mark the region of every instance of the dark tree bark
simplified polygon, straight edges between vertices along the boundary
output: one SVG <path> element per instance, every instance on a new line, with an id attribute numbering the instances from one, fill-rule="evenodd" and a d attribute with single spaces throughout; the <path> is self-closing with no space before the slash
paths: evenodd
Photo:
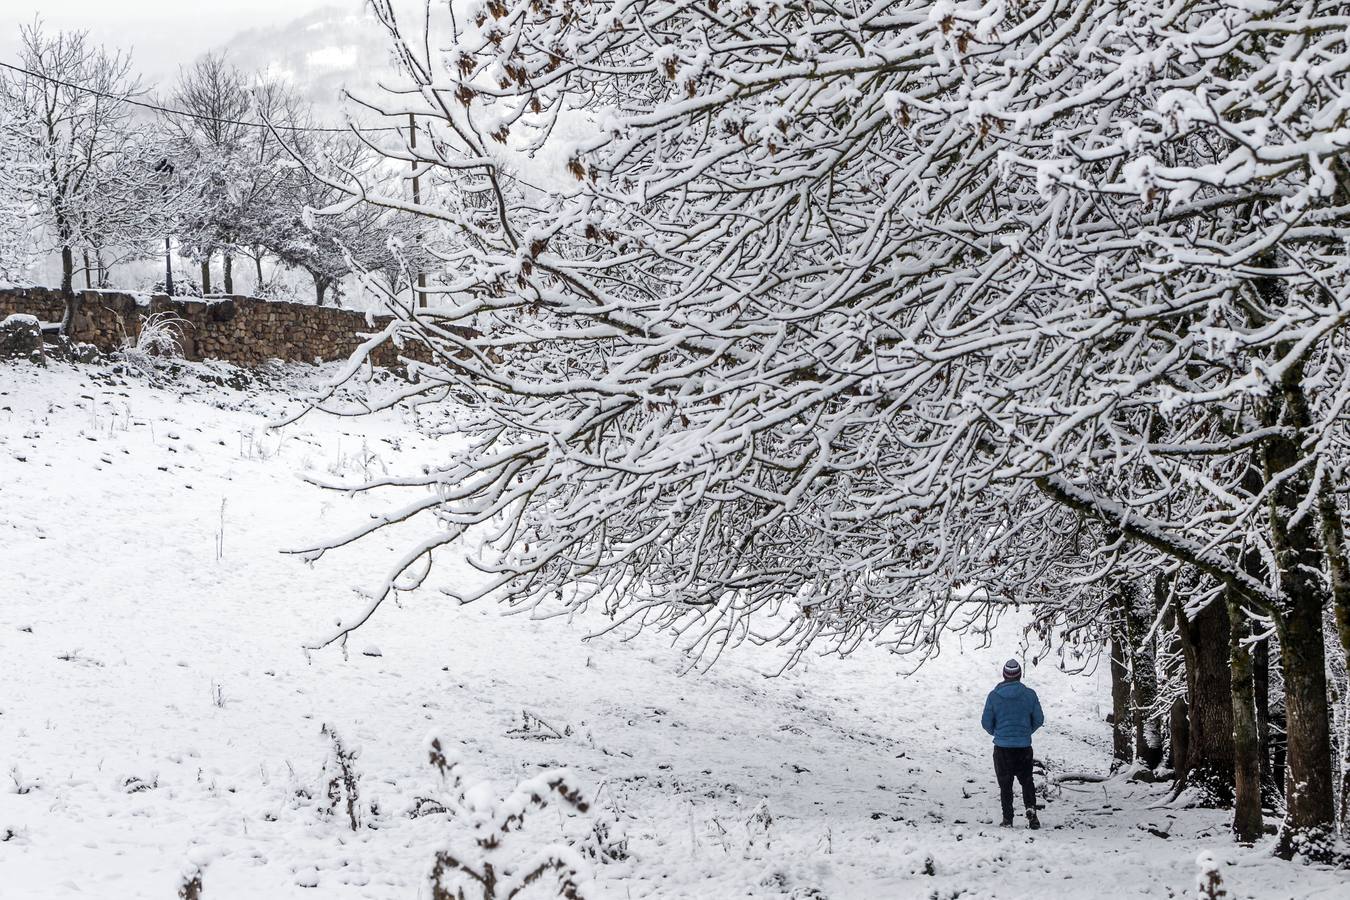
<path id="1" fill-rule="evenodd" d="M 1230 591 L 1225 591 L 1230 636 L 1232 716 L 1235 766 L 1234 773 L 1235 795 L 1233 829 L 1235 838 L 1241 843 L 1254 843 L 1262 834 L 1260 742 L 1258 736 L 1255 705 L 1253 664 L 1250 648 L 1242 642 L 1249 632 L 1239 599 Z"/>
<path id="2" fill-rule="evenodd" d="M 1270 639 L 1264 639 L 1254 643 L 1251 649 L 1253 669 L 1253 684 L 1259 759 L 1261 768 L 1263 804 L 1274 807 L 1276 798 L 1282 794 L 1279 782 L 1274 775 L 1270 729 Z"/>
<path id="3" fill-rule="evenodd" d="M 165 290 L 167 295 L 174 296 L 175 292 L 173 278 L 171 237 L 166 236 L 164 240 L 165 250 Z"/>
<path id="4" fill-rule="evenodd" d="M 1334 812 L 1327 693 L 1324 662 L 1322 618 L 1320 604 L 1306 600 L 1294 604 L 1280 633 L 1283 654 L 1288 745 L 1286 752 L 1286 817 L 1276 852 L 1285 859 L 1300 851 L 1317 858 L 1323 855 L 1332 831 Z"/>
<path id="5" fill-rule="evenodd" d="M 201 278 L 201 289 L 204 296 L 211 293 L 211 284 L 210 253 L 204 254 L 200 264 Z"/>
<path id="6" fill-rule="evenodd" d="M 1183 772 L 1189 755 L 1189 707 L 1183 696 L 1174 700 L 1169 713 L 1170 765 L 1179 774 Z"/>
<path id="7" fill-rule="evenodd" d="M 1188 726 L 1189 753 L 1186 759 L 1184 779 L 1178 783 L 1196 790 L 1198 802 L 1204 805 L 1226 807 L 1234 801 L 1234 756 L 1232 700 L 1229 666 L 1229 626 L 1227 610 L 1221 599 L 1211 603 L 1188 619 L 1182 610 L 1178 610 L 1179 630 L 1186 668 L 1189 717 Z"/>
<path id="8" fill-rule="evenodd" d="M 63 293 L 69 296 L 73 294 L 74 262 L 74 256 L 72 248 L 64 245 L 61 249 L 62 271 L 62 281 L 61 288 Z"/>
<path id="9" fill-rule="evenodd" d="M 1286 818 L 1275 850 L 1284 859 L 1298 852 L 1317 857 L 1326 855 L 1334 825 L 1334 794 L 1322 616 L 1327 594 L 1322 583 L 1324 555 L 1315 516 L 1295 514 L 1312 490 L 1311 467 L 1303 465 L 1303 439 L 1310 427 L 1310 417 L 1302 387 L 1303 365 L 1290 365 L 1283 373 L 1275 403 L 1267 404 L 1267 425 L 1283 424 L 1290 430 L 1278 432 L 1262 445 L 1265 484 L 1273 486 L 1269 493 L 1268 513 L 1273 550 L 1283 594 L 1276 618 L 1284 674 L 1288 745 L 1287 749 Z"/>
<path id="10" fill-rule="evenodd" d="M 75 266 L 72 245 L 73 234 L 71 227 L 59 210 L 56 216 L 56 228 L 61 244 L 61 254 L 62 272 L 61 291 L 65 300 L 61 331 L 68 336 L 72 334 L 75 327 L 75 319 L 79 311 L 79 298 L 73 288 L 74 270 Z"/>
<path id="11" fill-rule="evenodd" d="M 1115 622 L 1112 628 L 1110 647 L 1110 668 L 1112 691 L 1112 727 L 1114 759 L 1122 764 L 1127 765 L 1132 761 L 1130 724 L 1132 720 L 1128 668 L 1125 662 L 1126 644 L 1123 625 Z"/>
<path id="12" fill-rule="evenodd" d="M 232 271 L 232 255 L 228 252 L 224 252 L 222 257 L 223 261 L 223 289 L 225 293 L 231 295 L 234 293 Z"/>

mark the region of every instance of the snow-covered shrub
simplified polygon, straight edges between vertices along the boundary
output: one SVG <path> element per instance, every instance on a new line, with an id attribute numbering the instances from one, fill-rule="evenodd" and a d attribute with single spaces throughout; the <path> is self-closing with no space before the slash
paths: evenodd
<path id="1" fill-rule="evenodd" d="M 181 357 L 183 353 L 180 341 L 182 329 L 190 323 L 169 312 L 162 312 L 142 317 L 140 330 L 134 341 L 128 338 L 124 342 L 122 351 L 124 355 L 134 355 L 142 357 Z"/>
<path id="2" fill-rule="evenodd" d="M 1223 886 L 1223 880 L 1219 863 L 1210 851 L 1203 851 L 1197 856 L 1196 863 L 1200 870 L 1196 878 L 1196 894 L 1197 900 L 1217 900 L 1229 896 L 1228 892 Z"/>
<path id="3" fill-rule="evenodd" d="M 39 781 L 25 778 L 17 765 L 13 765 L 10 770 L 9 776 L 12 786 L 6 785 L 7 792 L 20 795 L 25 795 L 31 792 L 39 786 Z"/>
<path id="4" fill-rule="evenodd" d="M 603 863 L 619 862 L 629 858 L 628 839 L 615 810 L 613 816 L 601 813 L 596 814 L 587 838 L 578 843 L 578 850 L 587 858 L 593 861 Z"/>
<path id="5" fill-rule="evenodd" d="M 182 900 L 203 900 L 203 872 L 211 857 L 210 851 L 199 846 L 191 849 L 188 853 L 181 871 L 181 880 L 177 896 Z"/>
<path id="6" fill-rule="evenodd" d="M 747 836 L 747 850 L 754 848 L 758 844 L 762 844 L 765 849 L 769 849 L 771 842 L 770 830 L 773 822 L 773 818 L 769 810 L 767 797 L 762 799 L 753 809 L 745 824 Z"/>
<path id="7" fill-rule="evenodd" d="M 359 831 L 361 816 L 361 804 L 359 786 L 360 776 L 355 767 L 355 761 L 359 755 L 359 748 L 347 747 L 334 728 L 325 723 L 320 732 L 330 738 L 333 749 L 332 755 L 325 763 L 326 794 L 329 802 L 325 812 L 329 815 L 335 815 L 340 808 L 344 809 L 351 831 Z"/>
<path id="8" fill-rule="evenodd" d="M 455 840 L 436 854 L 430 877 L 432 900 L 464 900 L 473 894 L 485 900 L 506 900 L 520 896 L 532 884 L 544 891 L 551 876 L 553 896 L 578 900 L 585 897 L 589 878 L 584 849 L 595 832 L 575 838 L 564 835 L 562 842 L 538 843 L 524 839 L 522 832 L 528 814 L 558 801 L 575 813 L 588 814 L 590 806 L 567 769 L 552 769 L 521 781 L 506 796 L 499 796 L 489 783 L 467 781 L 462 761 L 451 751 L 446 751 L 439 738 L 433 737 L 428 744 L 430 764 L 437 770 L 445 789 L 444 808 L 469 829 L 469 840 Z"/>
<path id="9" fill-rule="evenodd" d="M 151 294 L 164 294 L 173 296 L 194 297 L 202 297 L 201 285 L 195 280 L 185 276 L 176 275 L 173 282 L 173 292 L 168 291 L 165 281 L 161 279 L 150 285 L 148 289 Z"/>
<path id="10" fill-rule="evenodd" d="M 180 900 L 201 900 L 203 893 L 202 873 L 199 867 L 192 866 L 189 871 L 185 872 L 178 893 Z"/>
<path id="11" fill-rule="evenodd" d="M 828 875 L 828 867 L 816 861 L 801 859 L 793 859 L 769 867 L 759 880 L 761 886 L 772 890 L 790 900 L 828 900 L 828 895 L 819 887 L 819 883 Z"/>

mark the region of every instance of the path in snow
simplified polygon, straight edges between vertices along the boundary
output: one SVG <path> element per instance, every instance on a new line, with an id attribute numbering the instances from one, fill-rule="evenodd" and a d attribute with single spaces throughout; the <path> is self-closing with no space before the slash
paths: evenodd
<path id="1" fill-rule="evenodd" d="M 277 370 L 274 389 L 239 391 L 199 381 L 190 366 L 174 388 L 158 387 L 99 368 L 0 366 L 0 778 L 0 900 L 172 897 L 187 858 L 204 859 L 207 898 L 424 898 L 432 854 L 458 827 L 441 815 L 409 816 L 417 797 L 436 793 L 423 738 L 435 731 L 501 786 L 554 764 L 570 766 L 604 806 L 620 810 L 631 858 L 595 868 L 597 897 L 1189 897 L 1199 849 L 1217 852 L 1235 897 L 1348 897 L 1342 873 L 1284 864 L 1229 844 L 1222 814 L 1159 808 L 1161 793 L 1116 782 L 1051 791 L 1041 833 L 998 829 L 988 742 L 976 720 L 1001 659 L 1018 649 L 1015 627 L 983 651 L 952 645 L 915 676 L 899 677 L 906 662 L 874 650 L 844 660 L 817 658 L 776 679 L 777 656 L 748 648 L 728 656 L 709 674 L 683 674 L 686 661 L 659 636 L 583 638 L 596 623 L 503 618 L 494 606 L 451 607 L 434 588 L 477 577 L 465 564 L 442 564 L 428 589 L 381 613 L 353 639 L 350 658 L 334 650 L 307 655 L 299 647 L 357 604 L 350 588 L 375 579 L 408 535 L 390 533 L 310 567 L 277 552 L 317 532 L 347 530 L 379 504 L 317 490 L 295 474 L 305 468 L 346 476 L 414 466 L 437 448 L 396 414 L 365 420 L 306 419 L 277 435 L 264 426 L 312 371 Z M 1028 673 L 1050 717 L 1036 748 L 1053 770 L 1102 770 L 1109 752 L 1104 675 L 1068 677 L 1042 667 Z M 355 834 L 321 811 L 329 746 L 319 730 L 327 723 L 358 747 L 365 825 Z M 527 713 L 564 734 L 540 741 L 520 728 Z M 557 836 L 557 817 L 538 819 L 544 836 Z"/>

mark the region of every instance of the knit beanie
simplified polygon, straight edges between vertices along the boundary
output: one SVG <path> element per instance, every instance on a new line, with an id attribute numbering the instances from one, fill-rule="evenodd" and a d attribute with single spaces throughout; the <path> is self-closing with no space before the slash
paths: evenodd
<path id="1" fill-rule="evenodd" d="M 1020 679 L 1022 672 L 1022 668 L 1019 662 L 1015 659 L 1009 659 L 1004 665 L 1002 670 L 1004 678 L 1009 679 Z"/>

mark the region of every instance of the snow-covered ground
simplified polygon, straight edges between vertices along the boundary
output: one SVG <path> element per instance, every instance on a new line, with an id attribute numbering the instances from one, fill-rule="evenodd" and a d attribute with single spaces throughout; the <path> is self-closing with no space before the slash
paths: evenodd
<path id="1" fill-rule="evenodd" d="M 408 534 L 389 533 L 311 566 L 279 552 L 317 533 L 348 530 L 379 504 L 318 489 L 297 477 L 305 469 L 345 476 L 416 466 L 437 449 L 406 414 L 355 420 L 311 416 L 276 433 L 265 426 L 322 372 L 278 369 L 244 390 L 200 380 L 197 366 L 158 386 L 99 367 L 41 369 L 23 363 L 0 366 L 0 867 L 0 900 L 172 898 L 191 864 L 204 864 L 205 898 L 426 898 L 433 853 L 466 826 L 418 799 L 438 797 L 425 739 L 435 733 L 502 790 L 546 767 L 568 766 L 605 816 L 617 815 L 628 840 L 628 859 L 593 866 L 595 897 L 1026 898 L 1193 896 L 1197 852 L 1214 851 L 1233 897 L 1350 897 L 1344 873 L 1274 861 L 1265 846 L 1243 851 L 1228 840 L 1223 814 L 1166 808 L 1166 790 L 1113 782 L 1050 788 L 1041 832 L 997 828 L 989 745 L 976 720 L 1002 659 L 1018 651 L 1019 629 L 1008 626 L 986 650 L 951 642 L 939 659 L 906 678 L 908 662 L 874 650 L 844 660 L 816 658 L 775 679 L 776 655 L 744 647 L 701 675 L 660 635 L 586 637 L 599 623 L 503 617 L 492 605 L 454 607 L 434 588 L 477 577 L 468 566 L 445 561 L 422 592 L 380 612 L 348 648 L 307 654 L 301 646 L 359 603 L 351 588 L 376 580 Z M 1050 771 L 1103 771 L 1109 754 L 1105 673 L 1067 677 L 1044 665 L 1028 672 L 1049 717 L 1036 746 Z M 344 809 L 325 813 L 334 759 L 325 724 L 358 752 L 360 830 L 351 831 Z M 565 822 L 553 810 L 533 818 L 521 840 L 557 841 Z"/>

